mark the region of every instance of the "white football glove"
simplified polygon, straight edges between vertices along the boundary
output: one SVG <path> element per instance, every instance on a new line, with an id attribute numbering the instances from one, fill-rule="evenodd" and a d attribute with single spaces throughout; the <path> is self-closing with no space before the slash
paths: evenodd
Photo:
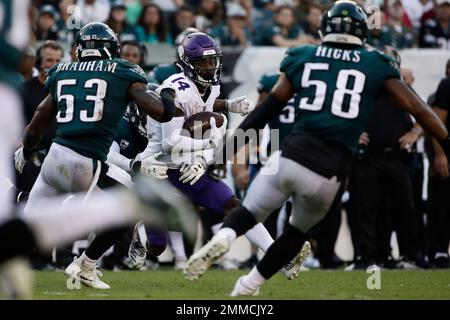
<path id="1" fill-rule="evenodd" d="M 23 145 L 22 147 L 21 147 L 15 152 L 14 157 L 15 167 L 17 171 L 21 174 L 22 174 L 23 170 L 24 167 L 27 162 L 32 161 L 37 167 L 41 166 L 41 163 L 36 154 L 34 154 L 30 160 L 26 160 L 24 157 L 23 150 Z"/>
<path id="2" fill-rule="evenodd" d="M 248 114 L 254 110 L 255 106 L 254 102 L 250 100 L 248 100 L 246 96 L 243 96 L 239 97 L 227 100 L 227 107 L 228 111 L 235 113 L 239 113 L 243 116 L 244 116 Z"/>
<path id="3" fill-rule="evenodd" d="M 222 126 L 219 128 L 217 128 L 216 121 L 214 117 L 210 117 L 210 126 L 211 126 L 209 138 L 210 144 L 213 148 L 217 148 L 220 144 L 223 138 L 226 133 L 227 123 L 227 119 L 222 113 L 222 116 L 224 120 Z"/>
<path id="4" fill-rule="evenodd" d="M 132 170 L 140 172 L 143 175 L 152 177 L 160 180 L 168 178 L 167 173 L 168 167 L 166 163 L 155 159 L 160 156 L 163 152 L 160 152 L 139 161 L 140 163 L 140 167 L 136 168 L 134 162 L 131 165 Z"/>
<path id="5" fill-rule="evenodd" d="M 206 162 L 203 158 L 198 156 L 199 157 L 195 157 L 192 164 L 186 164 L 184 163 L 180 169 L 180 171 L 182 174 L 179 179 L 179 181 L 186 183 L 190 182 L 190 185 L 194 185 L 203 175 L 206 171 Z"/>

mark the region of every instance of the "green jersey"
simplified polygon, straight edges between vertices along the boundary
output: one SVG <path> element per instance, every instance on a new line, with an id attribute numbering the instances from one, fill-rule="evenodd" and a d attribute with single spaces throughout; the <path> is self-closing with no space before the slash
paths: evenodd
<path id="1" fill-rule="evenodd" d="M 116 134 L 117 128 L 129 102 L 128 91 L 129 86 L 135 82 L 148 83 L 145 74 L 140 67 L 121 59 L 114 59 L 110 60 L 101 60 L 61 63 L 55 66 L 50 70 L 45 86 L 56 102 L 58 110 L 57 117 L 57 129 L 55 142 L 70 148 L 80 154 L 93 159 L 105 161 L 112 142 Z"/>
<path id="2" fill-rule="evenodd" d="M 281 146 L 284 140 L 292 131 L 295 120 L 298 102 L 296 93 L 288 102 L 282 111 L 280 115 L 271 119 L 268 124 L 271 130 L 279 130 L 279 145 Z M 274 73 L 266 73 L 260 78 L 258 88 L 258 92 L 265 92 L 269 93 L 278 80 L 280 74 Z"/>
<path id="3" fill-rule="evenodd" d="M 295 92 L 299 95 L 298 116 L 295 121 L 293 132 L 299 134 L 308 133 L 321 140 L 333 142 L 344 147 L 353 152 L 356 148 L 359 136 L 367 125 L 372 113 L 375 99 L 377 98 L 386 79 L 401 77 L 396 63 L 388 56 L 377 50 L 353 46 L 344 48 L 338 44 L 324 44 L 316 46 L 305 46 L 289 49 L 281 64 L 280 70 L 285 73 Z"/>

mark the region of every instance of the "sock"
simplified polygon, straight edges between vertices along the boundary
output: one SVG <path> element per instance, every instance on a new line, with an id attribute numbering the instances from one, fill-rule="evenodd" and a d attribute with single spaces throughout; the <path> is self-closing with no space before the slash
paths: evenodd
<path id="1" fill-rule="evenodd" d="M 220 229 L 223 225 L 223 222 L 219 222 L 221 223 L 218 223 L 212 226 L 211 228 L 213 235 L 216 235 Z"/>
<path id="2" fill-rule="evenodd" d="M 23 255 L 28 255 L 34 248 L 36 243 L 32 232 L 25 222 L 19 219 L 15 219 L 0 225 L 0 264 L 5 261 L 10 259 L 16 256 Z"/>
<path id="3" fill-rule="evenodd" d="M 222 229 L 227 228 L 234 230 L 237 236 L 242 235 L 257 224 L 255 217 L 244 207 L 239 207 L 234 209 L 229 213 L 227 215 L 224 220 L 223 224 Z"/>
<path id="4" fill-rule="evenodd" d="M 266 280 L 260 273 L 258 270 L 256 266 L 252 268 L 252 269 L 243 280 L 244 285 L 252 289 L 256 289 L 263 285 Z"/>
<path id="5" fill-rule="evenodd" d="M 251 229 L 245 233 L 245 235 L 250 242 L 251 242 L 259 248 L 264 252 L 266 252 L 270 246 L 271 246 L 274 241 L 273 239 L 265 227 L 262 223 L 258 223 Z"/>
<path id="6" fill-rule="evenodd" d="M 175 258 L 175 260 L 185 260 L 187 259 L 184 246 L 183 235 L 181 232 L 169 231 L 169 236 L 171 247 L 172 250 Z"/>
<path id="7" fill-rule="evenodd" d="M 83 269 L 87 269 L 90 270 L 94 269 L 98 261 L 98 259 L 96 260 L 89 258 L 86 254 L 86 252 L 83 252 L 79 259 L 81 260 L 81 266 Z"/>
<path id="8" fill-rule="evenodd" d="M 24 219 L 32 230 L 39 248 L 43 250 L 51 250 L 51 248 L 82 238 L 94 230 L 102 230 L 124 225 L 135 221 L 135 215 L 137 211 L 137 206 L 133 196 L 119 191 L 112 191 L 107 194 L 103 192 L 94 192 L 88 201 L 83 201 L 84 197 L 79 195 L 72 199 L 68 205 L 60 206 L 65 197 L 57 197 L 49 199 L 43 199 L 38 204 L 28 208 L 28 212 Z"/>
<path id="9" fill-rule="evenodd" d="M 104 231 L 97 235 L 88 247 L 85 252 L 88 257 L 94 261 L 99 260 L 104 253 L 110 248 L 128 231 L 129 227 L 127 226 L 123 227 L 118 227 L 105 231 Z"/>
<path id="10" fill-rule="evenodd" d="M 227 227 L 223 228 L 223 226 L 217 233 L 216 235 L 227 239 L 230 243 L 234 241 L 237 237 L 237 235 L 235 231 L 231 228 Z"/>
<path id="11" fill-rule="evenodd" d="M 225 230 L 221 232 L 220 236 L 224 237 L 225 238 L 231 243 L 236 238 L 236 234 L 235 231 L 230 228 L 226 228 Z M 220 258 L 219 262 L 222 262 L 226 260 L 235 260 L 229 250 Z M 218 232 L 224 229 L 221 229 L 223 222 L 216 224 L 211 227 L 213 235 L 220 233 Z"/>
<path id="12" fill-rule="evenodd" d="M 260 274 L 266 279 L 270 278 L 295 257 L 301 249 L 306 239 L 306 235 L 296 228 L 289 224 L 284 233 L 271 245 L 262 259 L 257 265 L 257 268 Z"/>

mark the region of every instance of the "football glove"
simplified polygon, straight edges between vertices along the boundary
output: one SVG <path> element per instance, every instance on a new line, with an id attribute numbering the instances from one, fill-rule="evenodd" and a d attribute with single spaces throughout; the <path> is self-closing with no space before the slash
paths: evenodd
<path id="1" fill-rule="evenodd" d="M 242 96 L 240 97 L 239 97 L 227 100 L 227 110 L 234 113 L 239 113 L 243 116 L 247 115 L 248 114 L 254 110 L 255 106 L 254 102 L 250 100 L 248 100 L 246 96 Z"/>
<path id="2" fill-rule="evenodd" d="M 183 164 L 179 171 L 183 174 L 179 177 L 179 181 L 181 181 L 184 183 L 190 183 L 190 185 L 194 185 L 203 175 L 206 171 L 206 162 L 203 158 L 198 156 L 199 157 L 195 157 L 192 164 Z"/>
<path id="3" fill-rule="evenodd" d="M 149 176 L 158 179 L 164 179 L 168 178 L 167 173 L 168 168 L 166 163 L 156 160 L 156 158 L 160 156 L 163 152 L 159 152 L 142 160 L 133 160 L 130 165 L 132 173 L 139 173 L 145 176 Z"/>
<path id="4" fill-rule="evenodd" d="M 22 145 L 15 153 L 14 156 L 15 167 L 17 171 L 21 174 L 22 174 L 23 170 L 24 167 L 27 162 L 31 161 L 35 164 L 34 165 L 38 167 L 41 166 L 41 163 L 37 156 L 37 152 L 35 151 L 30 152 L 30 151 L 25 150 L 25 155 L 24 153 L 24 149 Z M 27 158 L 25 156 L 26 154 Z"/>
<path id="5" fill-rule="evenodd" d="M 222 114 L 224 121 L 221 127 L 217 129 L 215 117 L 210 117 L 210 126 L 211 126 L 209 138 L 210 144 L 213 148 L 217 148 L 220 144 L 223 138 L 226 133 L 227 123 L 227 118 Z"/>

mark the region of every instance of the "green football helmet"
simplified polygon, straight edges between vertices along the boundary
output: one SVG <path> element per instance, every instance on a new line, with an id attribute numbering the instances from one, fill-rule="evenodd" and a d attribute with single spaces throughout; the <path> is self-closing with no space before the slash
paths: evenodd
<path id="1" fill-rule="evenodd" d="M 325 37 L 328 35 L 334 35 L 333 39 L 337 39 L 337 42 L 349 42 L 355 44 L 355 41 L 351 41 L 352 37 L 360 38 L 361 45 L 363 45 L 368 36 L 369 31 L 367 19 L 368 19 L 366 12 L 359 5 L 352 1 L 344 0 L 336 2 L 331 9 L 324 14 L 321 25 L 321 29 L 325 42 L 332 37 Z"/>
<path id="2" fill-rule="evenodd" d="M 102 59 L 112 59 L 119 56 L 120 46 L 118 37 L 110 27 L 103 23 L 93 22 L 86 25 L 79 30 L 76 36 L 75 43 L 76 41 L 76 53 L 79 61 Z"/>

